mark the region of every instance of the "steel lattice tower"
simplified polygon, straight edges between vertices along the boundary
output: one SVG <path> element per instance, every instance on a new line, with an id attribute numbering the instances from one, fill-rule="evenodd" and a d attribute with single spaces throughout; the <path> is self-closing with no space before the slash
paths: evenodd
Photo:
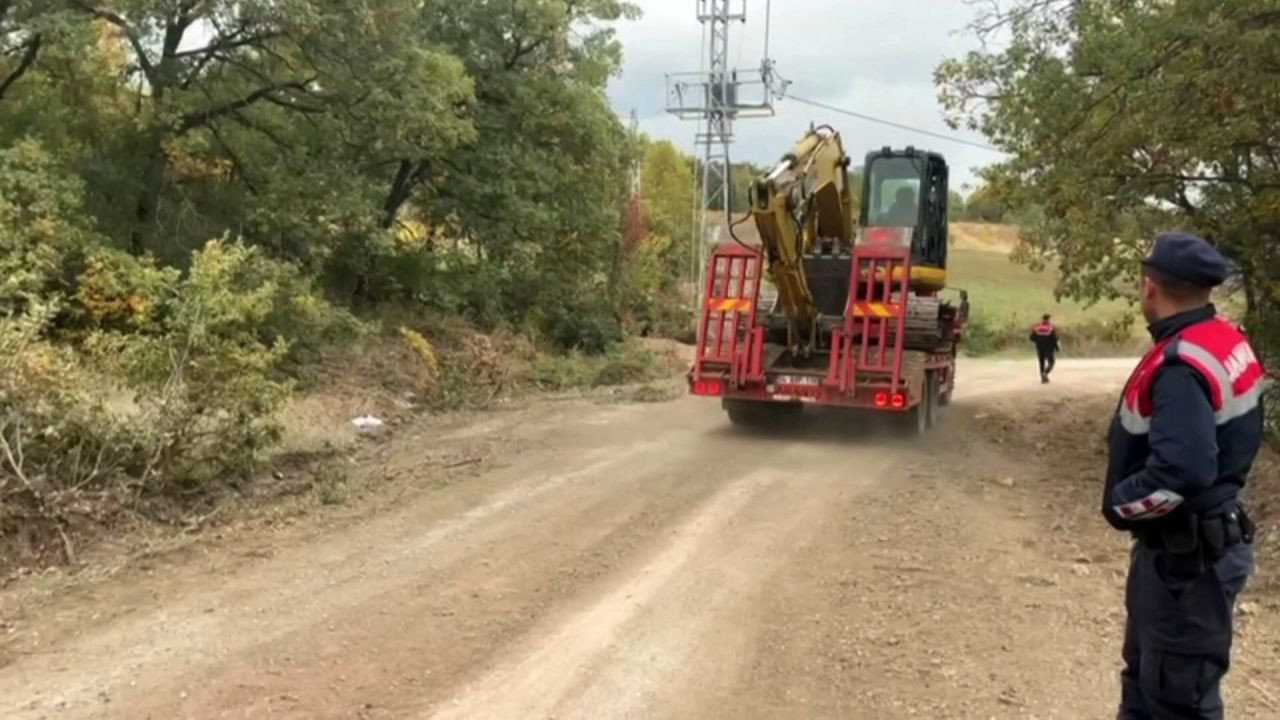
<path id="1" fill-rule="evenodd" d="M 748 0 L 696 0 L 698 21 L 703 25 L 704 69 L 696 73 L 681 73 L 667 76 L 667 110 L 684 119 L 697 120 L 701 123 L 695 141 L 701 153 L 694 210 L 693 236 L 691 244 L 691 271 L 699 286 L 697 292 L 701 296 L 704 269 L 710 247 L 720 240 L 725 219 L 732 210 L 732 169 L 730 147 L 734 139 L 734 124 L 737 119 L 774 115 L 775 78 L 772 61 L 768 57 L 768 16 L 766 20 L 765 57 L 757 69 L 733 69 L 729 62 L 730 29 L 735 24 L 746 24 Z"/>

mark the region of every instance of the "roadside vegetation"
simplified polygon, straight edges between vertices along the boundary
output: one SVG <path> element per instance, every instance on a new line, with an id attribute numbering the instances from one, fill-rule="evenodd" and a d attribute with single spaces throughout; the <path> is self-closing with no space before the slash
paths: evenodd
<path id="1" fill-rule="evenodd" d="M 684 312 L 679 291 L 693 167 L 677 153 L 627 132 L 602 93 L 621 56 L 610 26 L 636 12 L 625 2 L 379 0 L 363 4 L 318 0 L 284 3 L 144 0 L 116 3 L 13 0 L 0 7 L 0 567 L 57 551 L 62 560 L 75 559 L 78 535 L 126 518 L 179 525 L 262 476 L 264 461 L 279 453 L 323 452 L 359 412 L 439 411 L 483 407 L 526 392 L 642 382 L 671 372 L 670 359 L 629 337 L 670 333 Z M 634 169 L 660 191 L 642 202 L 632 193 Z M 337 413 L 323 433 L 310 428 L 324 412 Z"/>

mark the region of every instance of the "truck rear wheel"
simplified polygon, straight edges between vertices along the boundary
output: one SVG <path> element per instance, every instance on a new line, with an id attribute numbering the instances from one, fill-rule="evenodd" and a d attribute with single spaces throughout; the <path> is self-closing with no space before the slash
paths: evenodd
<path id="1" fill-rule="evenodd" d="M 926 422 L 926 428 L 932 428 L 938 423 L 939 408 L 943 403 L 940 386 L 939 377 L 936 372 L 927 372 L 924 387 L 924 397 L 921 404 L 925 406 Z"/>
<path id="2" fill-rule="evenodd" d="M 918 403 L 903 413 L 901 419 L 901 432 L 906 437 L 921 437 L 927 434 L 928 430 L 935 424 L 939 399 L 937 377 L 933 372 L 926 372 L 921 388 L 921 396 Z"/>
<path id="3" fill-rule="evenodd" d="M 950 405 L 954 391 L 955 375 L 955 357 L 953 354 L 952 359 L 952 365 L 948 374 L 947 373 L 948 380 L 945 388 L 940 381 L 939 386 L 938 407 L 945 407 Z"/>
<path id="4" fill-rule="evenodd" d="M 722 402 L 731 423 L 737 426 L 759 428 L 774 427 L 800 414 L 804 407 L 798 403 L 785 403 L 763 402 L 736 400 L 726 400 Z"/>

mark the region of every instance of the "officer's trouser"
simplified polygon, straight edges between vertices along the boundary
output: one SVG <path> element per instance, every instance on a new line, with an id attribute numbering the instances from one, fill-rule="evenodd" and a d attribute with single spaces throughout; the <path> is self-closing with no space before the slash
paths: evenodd
<path id="1" fill-rule="evenodd" d="M 1037 352 L 1041 377 L 1047 377 L 1053 370 L 1055 363 L 1055 355 L 1051 352 Z"/>
<path id="2" fill-rule="evenodd" d="M 1223 719 L 1224 711 L 1219 685 L 1230 664 L 1234 603 L 1254 565 L 1251 545 L 1241 543 L 1227 549 L 1217 561 L 1205 564 L 1200 572 L 1184 567 L 1166 551 L 1137 543 L 1132 553 L 1126 592 L 1127 619 L 1123 650 L 1122 699 L 1118 720 Z"/>

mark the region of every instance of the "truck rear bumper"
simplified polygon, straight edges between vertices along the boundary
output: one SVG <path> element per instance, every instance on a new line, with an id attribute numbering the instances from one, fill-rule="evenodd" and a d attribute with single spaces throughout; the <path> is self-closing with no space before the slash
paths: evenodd
<path id="1" fill-rule="evenodd" d="M 690 391 L 693 395 L 743 401 L 770 403 L 801 403 L 806 405 L 857 408 L 893 411 L 906 411 L 918 404 L 922 400 L 905 385 L 894 390 L 888 377 L 882 380 L 870 379 L 865 383 L 860 382 L 851 393 L 825 385 L 818 377 L 778 375 L 759 383 L 751 383 L 731 388 L 724 378 L 706 378 L 690 383 Z"/>

